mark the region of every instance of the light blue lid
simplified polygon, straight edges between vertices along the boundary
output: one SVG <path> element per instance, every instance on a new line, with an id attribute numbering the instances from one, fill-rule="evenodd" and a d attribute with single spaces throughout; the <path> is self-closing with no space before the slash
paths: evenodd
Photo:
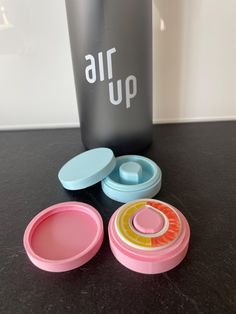
<path id="1" fill-rule="evenodd" d="M 105 194 L 112 199 L 123 203 L 142 198 L 151 198 L 155 196 L 159 191 L 161 187 L 161 181 L 162 177 L 161 170 L 156 163 L 149 159 L 145 157 L 136 155 L 129 155 L 116 158 L 116 165 L 114 169 L 102 182 L 102 188 Z"/>
<path id="2" fill-rule="evenodd" d="M 63 187 L 69 190 L 76 190 L 83 189 L 92 185 L 93 185 L 102 180 L 109 175 L 115 166 L 116 162 L 113 152 L 107 148 L 96 148 L 82 153 L 76 156 L 70 160 L 61 168 L 59 172 L 58 177 Z"/>

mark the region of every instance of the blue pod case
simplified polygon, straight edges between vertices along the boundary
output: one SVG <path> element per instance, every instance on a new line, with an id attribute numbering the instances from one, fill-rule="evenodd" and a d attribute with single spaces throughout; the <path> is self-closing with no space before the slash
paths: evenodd
<path id="1" fill-rule="evenodd" d="M 159 191 L 161 187 L 161 183 L 162 175 L 161 170 L 156 163 L 149 159 L 145 157 L 136 155 L 127 155 L 116 158 L 116 165 L 112 172 L 102 181 L 102 188 L 104 193 L 110 198 L 119 202 L 125 203 L 134 200 L 142 198 L 151 198 L 155 196 Z"/>

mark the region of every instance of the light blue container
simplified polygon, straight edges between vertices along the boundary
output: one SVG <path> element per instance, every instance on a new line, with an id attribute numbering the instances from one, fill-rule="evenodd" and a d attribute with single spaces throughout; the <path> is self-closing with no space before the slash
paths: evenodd
<path id="1" fill-rule="evenodd" d="M 105 194 L 112 199 L 121 202 L 125 203 L 136 199 L 145 198 L 151 198 L 155 196 L 159 191 L 161 187 L 161 180 L 162 176 L 160 168 L 158 167 L 156 163 L 146 157 L 134 155 L 129 155 L 116 158 L 116 165 L 114 169 L 102 182 L 102 188 Z"/>
<path id="2" fill-rule="evenodd" d="M 160 169 L 155 162 L 145 157 L 136 155 L 128 155 L 115 158 L 113 152 L 107 148 L 97 148 L 85 152 L 76 156 L 70 160 L 63 166 L 59 172 L 58 177 L 63 187 L 69 190 L 76 190 L 83 189 L 102 181 L 102 188 L 104 193 L 110 198 L 123 203 L 142 198 L 152 198 L 160 191 L 162 175 Z"/>

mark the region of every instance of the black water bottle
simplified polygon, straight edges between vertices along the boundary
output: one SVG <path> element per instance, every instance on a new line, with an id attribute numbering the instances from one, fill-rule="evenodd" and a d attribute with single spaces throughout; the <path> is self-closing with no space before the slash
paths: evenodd
<path id="1" fill-rule="evenodd" d="M 152 0 L 66 0 L 66 5 L 70 39 L 73 65 L 80 121 L 82 139 L 86 148 L 105 146 L 111 148 L 117 154 L 123 154 L 139 152 L 151 143 L 152 137 Z"/>

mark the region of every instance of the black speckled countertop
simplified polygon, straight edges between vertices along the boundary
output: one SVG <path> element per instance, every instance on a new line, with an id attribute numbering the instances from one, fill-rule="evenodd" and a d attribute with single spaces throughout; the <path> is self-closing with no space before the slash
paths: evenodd
<path id="1" fill-rule="evenodd" d="M 110 217 L 120 204 L 107 198 L 101 191 L 100 183 L 83 191 L 69 192 L 63 189 L 57 178 L 58 169 L 69 159 L 84 150 L 81 142 L 79 129 L 6 132 L 0 133 L 0 268 L 0 313 L 129 313 L 236 313 L 236 122 L 159 125 L 154 127 L 154 143 L 143 154 L 160 164 L 163 174 L 163 186 L 157 198 L 172 204 L 181 210 L 189 221 L 191 232 L 190 248 L 186 258 L 177 268 L 161 275 L 143 275 L 130 271 L 117 262 L 113 256 L 109 247 L 107 232 L 107 226 Z M 70 200 L 87 202 L 97 208 L 103 217 L 105 230 L 105 239 L 99 252 L 92 260 L 80 268 L 66 273 L 48 273 L 36 268 L 28 259 L 22 245 L 22 239 L 25 228 L 33 216 L 46 207 L 56 203 Z"/>

